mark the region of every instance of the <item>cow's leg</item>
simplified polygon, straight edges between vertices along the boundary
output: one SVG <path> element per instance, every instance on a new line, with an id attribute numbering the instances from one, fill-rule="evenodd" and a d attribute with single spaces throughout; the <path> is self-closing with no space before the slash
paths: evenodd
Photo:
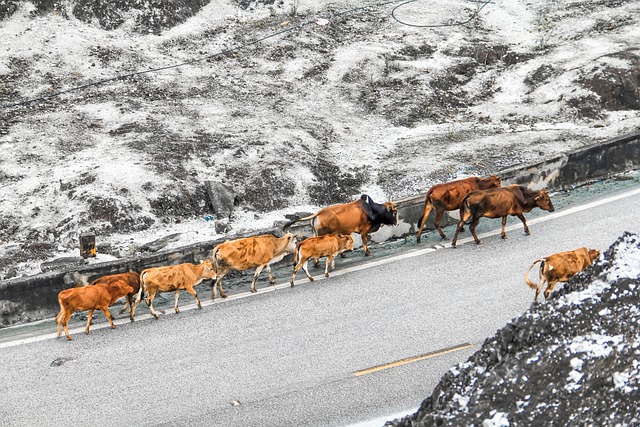
<path id="1" fill-rule="evenodd" d="M 440 225 L 441 220 L 445 211 L 443 208 L 436 208 L 436 215 L 434 223 L 436 227 L 436 228 L 440 235 L 442 239 L 447 239 L 447 238 L 442 229 Z"/>
<path id="2" fill-rule="evenodd" d="M 153 307 L 152 303 L 155 296 L 156 292 L 154 289 L 153 291 L 149 291 L 148 295 L 145 299 L 145 301 L 148 306 L 150 310 L 152 315 L 158 320 L 158 316 Z"/>
<path id="3" fill-rule="evenodd" d="M 550 294 L 553 290 L 557 281 L 558 280 L 553 279 L 547 282 L 547 286 L 544 292 L 544 295 L 546 301 L 550 296 Z"/>
<path id="4" fill-rule="evenodd" d="M 85 334 L 89 334 L 89 328 L 92 322 L 93 315 L 94 311 L 94 309 L 89 309 L 88 312 L 88 317 L 86 326 L 85 330 Z"/>
<path id="5" fill-rule="evenodd" d="M 371 254 L 368 247 L 368 238 L 367 233 L 361 233 L 362 240 L 364 249 L 365 256 L 370 256 Z"/>
<path id="6" fill-rule="evenodd" d="M 505 227 L 506 229 L 507 217 L 508 216 L 504 216 L 503 218 L 502 216 L 502 224 L 501 235 L 502 239 L 507 239 L 506 232 Z"/>
<path id="7" fill-rule="evenodd" d="M 62 320 L 64 316 L 65 312 L 65 311 L 62 307 L 59 313 L 56 317 L 57 329 L 57 336 L 58 338 L 61 336 L 62 328 Z"/>
<path id="8" fill-rule="evenodd" d="M 185 288 L 185 290 L 195 298 L 198 308 L 201 309 L 201 303 L 193 286 L 190 287 Z"/>
<path id="9" fill-rule="evenodd" d="M 253 279 L 251 283 L 251 291 L 252 293 L 256 293 L 257 291 L 255 284 L 260 273 L 265 266 L 266 265 L 261 265 L 257 267 L 253 277 Z"/>
<path id="10" fill-rule="evenodd" d="M 134 316 L 138 305 L 141 301 L 142 296 L 144 292 L 143 290 L 144 286 L 141 282 L 140 285 L 139 290 L 137 294 L 136 299 L 131 309 L 130 314 L 130 320 L 134 322 Z"/>
<path id="11" fill-rule="evenodd" d="M 521 213 L 516 215 L 521 221 L 522 222 L 524 227 L 524 231 L 526 235 L 530 235 L 530 232 L 526 222 L 526 220 L 523 214 Z"/>
<path id="12" fill-rule="evenodd" d="M 291 283 L 291 287 L 294 287 L 294 283 L 295 277 L 298 271 L 304 262 L 306 262 L 306 260 L 300 259 L 296 265 L 294 267 L 290 283 Z"/>
<path id="13" fill-rule="evenodd" d="M 120 310 L 119 314 L 121 314 L 125 312 L 128 308 L 130 311 L 131 307 L 132 299 L 131 295 L 127 294 L 126 297 L 126 303 L 122 309 Z"/>
<path id="14" fill-rule="evenodd" d="M 325 273 L 325 277 L 329 277 L 329 266 L 332 262 L 335 256 L 331 255 L 326 258 Z"/>
<path id="15" fill-rule="evenodd" d="M 175 300 L 174 305 L 174 310 L 176 314 L 180 312 L 178 304 L 178 302 L 181 289 L 176 289 L 174 297 Z"/>
<path id="16" fill-rule="evenodd" d="M 459 233 L 462 231 L 464 224 L 464 220 L 460 220 L 460 221 L 456 229 L 456 231 L 453 239 L 451 243 L 451 246 L 455 248 L 457 244 L 457 241 Z"/>
<path id="17" fill-rule="evenodd" d="M 62 319 L 62 324 L 64 328 L 65 335 L 68 340 L 73 340 L 73 339 L 70 335 L 68 329 L 68 323 L 73 313 L 73 311 L 66 311 Z"/>
<path id="18" fill-rule="evenodd" d="M 105 307 L 99 307 L 109 322 L 111 329 L 115 329 L 117 327 L 116 326 L 113 321 L 113 316 L 108 309 L 108 306 L 103 306 Z"/>
<path id="19" fill-rule="evenodd" d="M 310 281 L 314 281 L 314 279 L 310 274 L 307 268 L 308 260 L 305 260 L 303 264 L 302 263 L 302 268 L 305 273 Z M 319 259 L 317 258 L 313 260 L 315 260 L 319 261 Z"/>
<path id="20" fill-rule="evenodd" d="M 221 298 L 227 298 L 227 296 L 224 291 L 221 284 L 221 280 L 216 282 L 217 286 L 217 288 L 219 292 Z"/>
<path id="21" fill-rule="evenodd" d="M 427 219 L 433 207 L 432 203 L 428 200 L 425 200 L 425 205 L 423 211 L 422 217 L 419 221 L 419 228 L 417 234 L 417 243 L 421 243 L 421 236 L 423 229 L 426 225 Z"/>
<path id="22" fill-rule="evenodd" d="M 266 267 L 269 278 L 270 283 L 271 285 L 275 285 L 276 281 L 273 276 L 272 273 L 270 266 L 271 265 L 267 265 Z"/>
<path id="23" fill-rule="evenodd" d="M 474 218 L 469 227 L 469 229 L 476 243 L 477 244 L 481 244 L 482 242 L 477 236 L 476 232 L 475 231 L 476 228 L 479 223 L 480 217 L 476 218 Z"/>

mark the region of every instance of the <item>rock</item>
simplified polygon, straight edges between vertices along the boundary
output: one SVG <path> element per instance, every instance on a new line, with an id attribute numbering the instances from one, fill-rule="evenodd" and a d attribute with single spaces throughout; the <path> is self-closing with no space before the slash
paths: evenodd
<path id="1" fill-rule="evenodd" d="M 178 241 L 182 233 L 175 233 L 163 237 L 159 239 L 144 244 L 139 247 L 138 250 L 144 252 L 156 252 L 165 247 L 170 243 Z"/>
<path id="2" fill-rule="evenodd" d="M 219 220 L 225 218 L 229 219 L 234 208 L 235 193 L 234 193 L 232 188 L 217 181 L 206 181 L 205 185 L 214 213 Z"/>

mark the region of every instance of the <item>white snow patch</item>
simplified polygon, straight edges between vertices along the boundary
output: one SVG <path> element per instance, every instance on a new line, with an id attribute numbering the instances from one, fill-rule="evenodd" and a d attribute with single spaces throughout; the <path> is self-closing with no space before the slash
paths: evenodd
<path id="1" fill-rule="evenodd" d="M 492 418 L 483 420 L 482 427 L 506 427 L 510 426 L 510 424 L 507 413 L 499 412 L 492 411 Z"/>

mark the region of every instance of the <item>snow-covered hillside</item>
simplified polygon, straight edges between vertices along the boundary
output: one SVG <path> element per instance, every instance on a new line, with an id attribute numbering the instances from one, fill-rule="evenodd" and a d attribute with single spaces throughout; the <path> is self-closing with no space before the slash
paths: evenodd
<path id="1" fill-rule="evenodd" d="M 182 233 L 173 246 L 214 238 L 231 229 L 231 233 L 266 227 L 290 212 L 310 211 L 329 204 L 347 201 L 365 192 L 377 200 L 418 194 L 436 183 L 468 175 L 486 174 L 639 129 L 640 2 L 619 0 L 526 1 L 522 0 L 485 2 L 449 0 L 403 2 L 288 0 L 243 1 L 227 0 L 174 1 L 0 0 L 0 277 L 37 272 L 40 260 L 77 253 L 79 232 L 95 231 L 100 257 L 131 255 L 144 243 L 174 233 Z M 236 207 L 230 218 L 211 218 L 213 212 L 206 181 L 223 182 L 234 190 Z"/>

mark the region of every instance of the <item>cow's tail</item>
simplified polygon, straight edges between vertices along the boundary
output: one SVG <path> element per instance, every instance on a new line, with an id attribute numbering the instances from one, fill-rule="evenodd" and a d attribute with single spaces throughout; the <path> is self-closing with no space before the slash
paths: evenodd
<path id="1" fill-rule="evenodd" d="M 529 279 L 529 274 L 535 265 L 535 264 L 540 263 L 540 267 L 539 271 L 540 277 L 539 275 L 540 278 L 543 273 L 544 264 L 545 258 L 536 259 L 526 272 L 524 276 L 525 281 L 529 287 L 533 289 L 537 289 L 539 285 L 533 282 Z"/>
<path id="2" fill-rule="evenodd" d="M 212 263 L 214 270 L 216 272 L 216 276 L 217 275 L 219 267 L 219 261 L 217 256 L 219 251 L 219 245 L 215 247 L 212 252 Z"/>
<path id="3" fill-rule="evenodd" d="M 298 244 L 295 249 L 294 252 L 294 268 L 296 264 L 297 265 L 300 258 L 300 245 Z"/>
<path id="4" fill-rule="evenodd" d="M 468 194 L 463 200 L 461 204 L 459 214 L 461 223 L 462 222 L 467 223 L 473 218 L 474 214 L 474 213 L 469 205 L 469 199 Z"/>
<path id="5" fill-rule="evenodd" d="M 144 270 L 143 270 L 140 275 L 140 285 L 138 293 L 136 297 L 136 304 L 140 301 L 147 291 L 146 288 L 145 277 L 148 271 Z"/>
<path id="6" fill-rule="evenodd" d="M 305 217 L 301 218 L 297 218 L 286 223 L 282 228 L 283 232 L 286 232 L 288 228 L 292 226 L 295 223 L 301 221 L 308 220 L 312 220 L 317 217 L 318 213 Z M 313 221 L 312 221 L 311 225 L 314 229 L 313 225 Z"/>

